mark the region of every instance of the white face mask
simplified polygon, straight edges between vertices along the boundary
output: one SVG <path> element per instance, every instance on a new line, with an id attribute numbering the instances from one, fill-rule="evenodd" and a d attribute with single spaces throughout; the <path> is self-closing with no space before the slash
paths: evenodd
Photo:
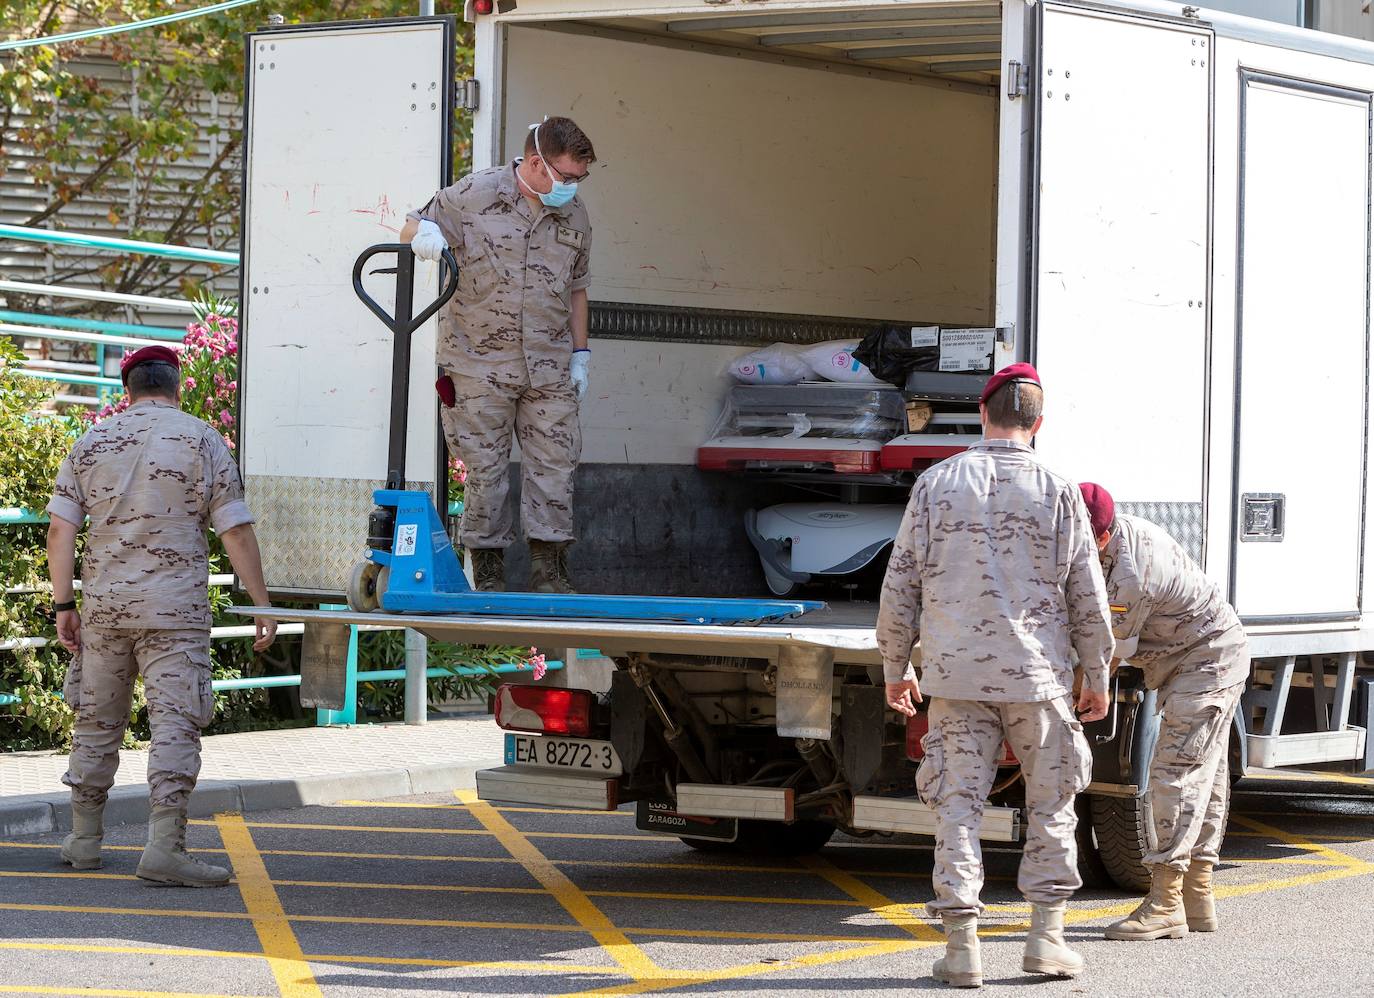
<path id="1" fill-rule="evenodd" d="M 533 124 L 530 129 L 534 132 L 535 149 L 552 181 L 551 191 L 547 193 L 537 192 L 520 177 L 520 182 L 546 206 L 553 208 L 563 207 L 576 196 L 578 184 L 565 182 L 559 177 L 547 158 L 543 155 L 539 145 L 539 132 L 540 124 Z"/>

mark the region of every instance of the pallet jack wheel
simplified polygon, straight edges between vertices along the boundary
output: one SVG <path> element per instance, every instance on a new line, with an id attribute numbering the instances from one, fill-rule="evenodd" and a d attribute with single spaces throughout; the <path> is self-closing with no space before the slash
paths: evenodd
<path id="1" fill-rule="evenodd" d="M 346 594 L 348 606 L 352 611 L 362 613 L 372 612 L 380 608 L 380 596 L 384 590 L 383 567 L 373 562 L 368 561 L 357 563 L 351 573 Z"/>

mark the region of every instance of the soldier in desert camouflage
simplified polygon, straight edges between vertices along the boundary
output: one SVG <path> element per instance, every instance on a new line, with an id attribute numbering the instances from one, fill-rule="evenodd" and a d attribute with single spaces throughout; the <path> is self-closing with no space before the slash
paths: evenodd
<path id="1" fill-rule="evenodd" d="M 184 849 L 188 803 L 200 769 L 200 732 L 212 719 L 207 527 L 212 525 L 256 604 L 268 606 L 258 546 L 237 468 L 220 433 L 178 407 L 180 378 L 177 355 L 168 347 L 150 346 L 125 356 L 120 372 L 133 404 L 85 433 L 61 465 L 51 501 L 48 553 L 60 642 L 73 654 L 63 692 L 76 717 L 69 768 L 62 781 L 71 787 L 72 830 L 61 846 L 61 859 L 79 870 L 101 867 L 102 812 L 119 763 L 119 750 L 129 718 L 134 678 L 142 675 L 152 731 L 148 768 L 151 808 L 149 839 L 136 871 L 141 878 L 172 885 L 203 887 L 227 883 L 230 871 L 194 860 Z M 77 534 L 86 518 L 90 519 L 82 567 L 82 603 L 79 615 L 74 598 L 73 573 Z M 254 649 L 265 650 L 274 640 L 276 622 L 257 617 Z"/>
<path id="2" fill-rule="evenodd" d="M 1043 394 L 1035 368 L 1018 363 L 993 374 L 981 395 L 984 440 L 922 474 L 914 488 L 884 580 L 877 626 L 889 706 L 910 717 L 924 692 L 931 697 L 923 760 L 917 772 L 917 793 L 938 817 L 931 914 L 941 918 L 947 938 L 946 954 L 932 968 L 935 979 L 955 986 L 980 987 L 982 972 L 977 932 L 982 874 L 979 828 L 1005 738 L 1024 772 L 1028 831 L 1017 886 L 1032 905 L 1032 926 L 1022 959 L 1025 972 L 1076 977 L 1084 961 L 1063 942 L 1065 902 L 1082 883 L 1076 868 L 1074 796 L 1090 781 L 1091 757 L 1072 698 L 1075 651 L 1085 680 L 1076 707 L 1085 722 L 1106 716 L 1108 665 L 1113 646 L 1106 596 L 1087 512 L 1077 487 L 1040 465 L 1029 444 L 1041 425 Z M 922 669 L 919 686 L 911 655 L 919 637 Z"/>
<path id="3" fill-rule="evenodd" d="M 1250 672 L 1248 645 L 1243 626 L 1219 588 L 1163 529 L 1142 518 L 1116 513 L 1112 497 L 1103 487 L 1087 482 L 1081 488 L 1091 516 L 1106 581 L 1116 645 L 1115 657 L 1143 670 L 1147 688 L 1157 690 L 1162 718 L 1150 769 L 1149 790 L 1156 846 L 1143 858 L 1152 875 L 1151 893 L 1131 915 L 1106 928 L 1108 939 L 1149 940 L 1217 929 L 1211 879 L 1223 835 L 1229 796 L 1228 751 L 1230 724 Z"/>
<path id="4" fill-rule="evenodd" d="M 423 208 L 410 213 L 401 236 L 421 259 L 437 260 L 446 246 L 453 249 L 460 271 L 458 291 L 440 315 L 438 355 L 442 420 L 449 449 L 461 457 L 468 470 L 460 538 L 470 555 L 477 589 L 504 590 L 504 551 L 515 539 L 508 501 L 512 436 L 519 440 L 523 471 L 521 487 L 522 524 L 531 552 L 531 590 L 542 592 L 571 593 L 566 551 L 573 540 L 573 477 L 582 451 L 578 407 L 588 386 L 588 289 L 592 231 L 586 209 L 575 193 L 596 157 L 590 139 L 568 118 L 550 118 L 529 130 L 523 159 L 472 174 L 436 194 Z"/>

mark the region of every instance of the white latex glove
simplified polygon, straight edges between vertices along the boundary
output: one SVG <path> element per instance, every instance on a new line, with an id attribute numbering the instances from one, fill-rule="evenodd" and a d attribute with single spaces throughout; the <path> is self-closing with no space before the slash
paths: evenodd
<path id="1" fill-rule="evenodd" d="M 587 392 L 589 381 L 589 373 L 590 349 L 578 349 L 573 352 L 570 367 L 570 376 L 577 400 L 581 401 Z"/>
<path id="2" fill-rule="evenodd" d="M 418 230 L 412 239 L 410 244 L 415 256 L 423 260 L 434 262 L 440 260 L 443 250 L 447 248 L 447 243 L 436 223 L 426 219 L 421 219 L 418 224 Z"/>

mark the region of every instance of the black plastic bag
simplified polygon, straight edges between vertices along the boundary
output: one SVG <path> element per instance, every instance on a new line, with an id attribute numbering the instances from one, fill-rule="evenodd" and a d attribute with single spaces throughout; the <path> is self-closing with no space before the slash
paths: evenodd
<path id="1" fill-rule="evenodd" d="M 870 370 L 874 376 L 902 388 L 906 386 L 908 375 L 913 371 L 934 371 L 939 369 L 939 344 L 912 346 L 912 333 L 910 327 L 883 327 L 868 333 L 852 355 Z"/>

